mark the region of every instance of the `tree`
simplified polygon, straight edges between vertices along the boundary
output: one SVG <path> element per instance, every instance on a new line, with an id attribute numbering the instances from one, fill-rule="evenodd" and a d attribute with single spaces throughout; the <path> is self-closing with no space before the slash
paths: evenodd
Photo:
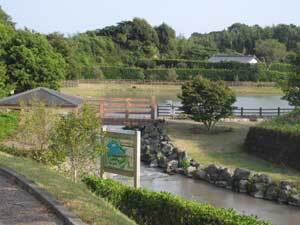
<path id="1" fill-rule="evenodd" d="M 97 159 L 104 150 L 104 146 L 100 142 L 100 121 L 95 112 L 89 105 L 85 105 L 79 110 L 81 111 L 77 114 L 73 112 L 63 117 L 58 121 L 56 125 L 54 134 L 52 137 L 52 148 L 60 151 L 64 153 L 69 160 L 73 179 L 76 182 L 79 175 L 83 173 L 85 169 L 85 166 L 89 165 Z"/>
<path id="2" fill-rule="evenodd" d="M 167 24 L 164 23 L 157 27 L 155 27 L 158 37 L 159 41 L 159 45 L 160 53 L 163 54 L 172 54 L 172 50 L 173 52 L 175 49 L 175 42 L 176 34 L 174 29 L 167 25 Z"/>
<path id="3" fill-rule="evenodd" d="M 179 97 L 182 101 L 182 108 L 186 114 L 190 115 L 192 119 L 198 122 L 202 122 L 204 124 L 208 131 L 210 131 L 220 119 L 228 117 L 232 114 L 232 105 L 236 100 L 235 93 L 221 81 L 213 82 L 199 76 L 194 79 L 182 85 L 182 93 Z"/>
<path id="4" fill-rule="evenodd" d="M 7 66 L 7 72 L 10 84 L 15 84 L 16 88 L 16 92 L 20 92 L 40 86 L 48 87 L 54 89 L 58 89 L 60 81 L 64 78 L 66 65 L 64 60 L 60 54 L 55 53 L 53 49 L 44 36 L 27 30 L 18 30 L 5 46 L 5 52 L 2 57 Z"/>
<path id="5" fill-rule="evenodd" d="M 52 134 L 54 125 L 57 118 L 57 114 L 55 114 L 54 109 L 47 108 L 44 103 L 34 100 L 30 102 L 30 107 L 25 106 L 22 102 L 22 107 L 20 115 L 19 133 L 18 133 L 17 138 L 20 142 L 31 146 L 30 147 L 31 157 L 36 160 L 40 162 L 52 164 L 57 164 L 64 160 L 63 159 L 62 155 L 55 150 L 50 150 L 50 138 Z"/>
<path id="6" fill-rule="evenodd" d="M 169 71 L 168 69 L 166 80 L 169 81 L 176 81 L 178 77 L 177 72 L 176 74 L 176 70 L 172 69 L 170 69 Z"/>
<path id="7" fill-rule="evenodd" d="M 275 61 L 283 60 L 285 57 L 287 53 L 285 45 L 276 40 L 272 39 L 269 39 L 265 40 L 260 40 L 256 42 L 255 52 L 258 57 L 264 59 L 268 65 Z"/>
<path id="8" fill-rule="evenodd" d="M 285 95 L 284 94 L 283 99 L 288 101 L 290 105 L 297 107 L 300 107 L 300 74 L 298 74 L 294 73 L 296 74 L 291 74 L 288 78 L 288 80 L 281 83 L 281 87 Z"/>

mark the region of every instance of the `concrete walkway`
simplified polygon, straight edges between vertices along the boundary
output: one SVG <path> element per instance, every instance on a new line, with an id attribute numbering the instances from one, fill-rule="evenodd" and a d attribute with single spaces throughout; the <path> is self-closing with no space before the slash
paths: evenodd
<path id="1" fill-rule="evenodd" d="M 25 191 L 6 178 L 0 175 L 0 225 L 62 225 L 63 223 L 40 202 L 36 199 L 29 193 Z"/>

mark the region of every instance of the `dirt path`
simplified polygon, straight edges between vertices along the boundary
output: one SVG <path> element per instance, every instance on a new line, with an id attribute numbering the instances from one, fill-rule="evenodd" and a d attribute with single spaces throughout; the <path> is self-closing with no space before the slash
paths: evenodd
<path id="1" fill-rule="evenodd" d="M 36 199 L 30 194 L 19 187 L 6 178 L 0 175 L 0 225 L 62 225 L 63 223 L 53 214 L 40 202 Z"/>

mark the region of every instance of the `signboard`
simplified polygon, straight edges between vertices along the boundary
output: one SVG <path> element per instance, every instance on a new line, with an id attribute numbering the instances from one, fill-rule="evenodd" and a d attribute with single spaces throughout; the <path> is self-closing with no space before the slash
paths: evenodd
<path id="1" fill-rule="evenodd" d="M 104 126 L 103 130 L 106 134 L 106 142 L 107 152 L 101 156 L 100 176 L 103 177 L 105 172 L 117 174 L 132 177 L 134 177 L 134 187 L 140 187 L 140 131 L 136 131 L 119 129 L 114 129 Z"/>

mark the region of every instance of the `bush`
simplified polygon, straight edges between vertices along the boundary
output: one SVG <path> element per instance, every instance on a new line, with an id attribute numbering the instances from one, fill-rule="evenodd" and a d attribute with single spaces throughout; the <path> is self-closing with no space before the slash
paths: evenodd
<path id="1" fill-rule="evenodd" d="M 213 207 L 209 205 L 187 200 L 184 199 L 165 192 L 154 192 L 143 189 L 134 189 L 112 180 L 102 180 L 96 177 L 87 177 L 82 180 L 91 190 L 101 197 L 105 198 L 117 208 L 125 214 L 136 221 L 139 225 L 183 225 L 235 225 L 266 225 L 271 223 L 269 223 L 258 221 L 255 217 L 238 215 L 234 210 L 217 208 Z"/>
<path id="2" fill-rule="evenodd" d="M 294 72 L 295 70 L 295 66 L 291 65 L 292 64 L 280 63 L 273 63 L 270 65 L 270 69 L 271 71 L 286 72 Z"/>

